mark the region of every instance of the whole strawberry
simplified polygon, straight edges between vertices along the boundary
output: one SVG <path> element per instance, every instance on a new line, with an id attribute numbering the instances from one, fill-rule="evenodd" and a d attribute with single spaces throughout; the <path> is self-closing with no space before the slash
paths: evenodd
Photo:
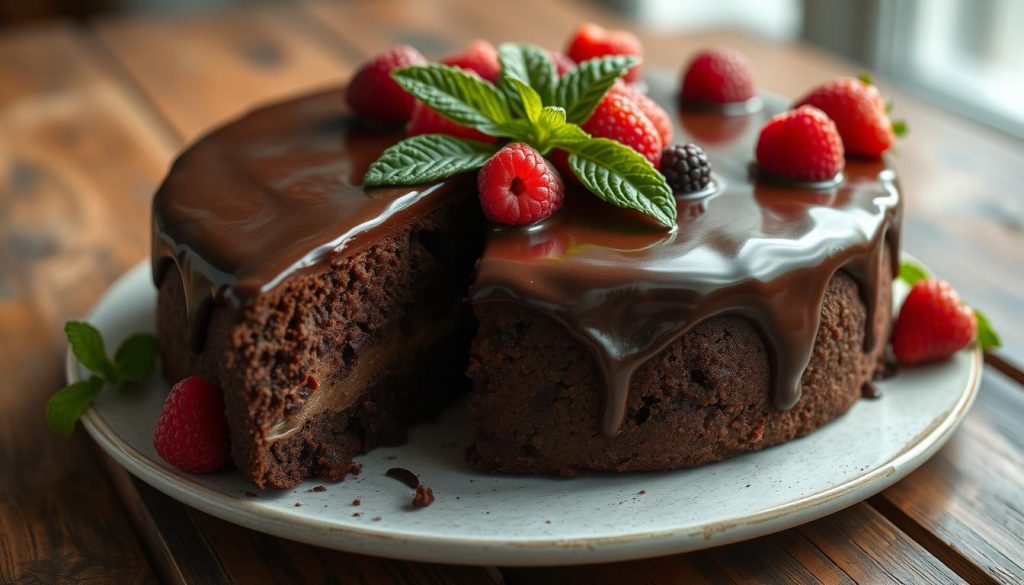
<path id="1" fill-rule="evenodd" d="M 358 114 L 382 122 L 403 122 L 409 119 L 416 99 L 400 87 L 389 75 L 393 69 L 410 65 L 427 63 L 426 59 L 413 47 L 406 45 L 397 45 L 367 62 L 357 71 L 349 83 L 346 92 L 346 99 L 351 109 Z"/>
<path id="2" fill-rule="evenodd" d="M 564 185 L 557 171 L 549 165 L 537 150 L 526 144 L 517 142 L 506 145 L 484 164 L 478 175 L 478 189 L 484 215 L 492 221 L 508 225 L 525 225 L 537 222 L 550 216 L 561 207 L 564 197 Z"/>
<path id="3" fill-rule="evenodd" d="M 413 109 L 407 129 L 407 133 L 411 136 L 425 134 L 445 134 L 457 137 L 491 143 L 496 142 L 495 138 L 484 134 L 475 129 L 460 125 L 439 114 L 421 102 L 417 101 Z"/>
<path id="4" fill-rule="evenodd" d="M 802 106 L 794 110 L 787 111 L 772 117 L 762 127 L 756 147 L 756 159 L 760 170 L 793 180 L 810 182 L 832 180 L 845 166 L 843 145 L 833 121 L 821 111 L 811 106 Z"/>
<path id="5" fill-rule="evenodd" d="M 465 50 L 442 58 L 441 63 L 447 65 L 457 67 L 474 72 L 484 79 L 496 83 L 500 73 L 500 66 L 497 51 L 493 45 L 486 41 L 477 39 L 472 41 Z"/>
<path id="6" fill-rule="evenodd" d="M 721 104 L 745 101 L 755 96 L 755 89 L 752 72 L 749 63 L 743 54 L 735 50 L 722 48 L 711 48 L 702 51 L 693 58 L 686 68 L 681 85 L 681 97 L 684 102 Z"/>
<path id="7" fill-rule="evenodd" d="M 205 473 L 217 470 L 227 463 L 229 455 L 229 438 L 223 397 L 220 391 L 210 382 L 200 377 L 189 377 L 175 384 L 165 401 L 154 430 L 153 443 L 158 454 L 167 462 L 185 471 L 196 473 Z"/>
<path id="8" fill-rule="evenodd" d="M 628 84 L 617 81 L 609 91 L 626 96 L 634 102 L 648 119 L 652 122 L 658 133 L 663 145 L 667 145 L 672 142 L 673 134 L 673 126 L 669 114 L 651 98 Z"/>
<path id="9" fill-rule="evenodd" d="M 625 55 L 643 57 L 643 48 L 639 39 L 633 33 L 623 30 L 606 29 L 594 23 L 587 23 L 580 26 L 575 32 L 565 53 L 577 63 L 608 55 Z M 634 65 L 623 78 L 627 82 L 639 81 L 641 74 L 641 65 Z"/>
<path id="10" fill-rule="evenodd" d="M 593 136 L 615 140 L 634 149 L 650 161 L 657 169 L 663 145 L 659 130 L 632 99 L 620 93 L 609 91 L 600 102 L 592 115 L 581 127 Z"/>
<path id="11" fill-rule="evenodd" d="M 969 345 L 978 333 L 978 324 L 973 311 L 962 303 L 954 289 L 945 281 L 930 278 L 916 282 L 901 307 L 893 332 L 892 343 L 894 353 L 899 362 L 906 365 L 914 365 L 947 359 L 957 351 Z"/>
<path id="12" fill-rule="evenodd" d="M 846 153 L 871 157 L 877 157 L 890 148 L 894 141 L 893 125 L 886 111 L 885 101 L 876 87 L 868 81 L 850 77 L 841 77 L 825 83 L 815 88 L 798 102 L 797 105 L 811 105 L 825 112 L 835 123 L 843 142 Z"/>

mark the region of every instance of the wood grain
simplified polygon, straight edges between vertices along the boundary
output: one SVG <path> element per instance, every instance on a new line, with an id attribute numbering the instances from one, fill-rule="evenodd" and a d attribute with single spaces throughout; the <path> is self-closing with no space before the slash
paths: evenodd
<path id="1" fill-rule="evenodd" d="M 55 437 L 44 424 L 43 407 L 48 396 L 63 384 L 64 345 L 60 328 L 64 319 L 81 316 L 116 275 L 146 254 L 147 226 L 138 220 L 148 214 L 148 198 L 171 150 L 165 135 L 149 129 L 141 105 L 109 78 L 88 43 L 69 29 L 61 26 L 32 29 L 0 36 L 0 235 L 0 373 L 0 526 L 0 581 L 49 582 L 105 581 L 143 583 L 153 581 L 150 568 L 82 430 L 69 440 Z"/>
<path id="2" fill-rule="evenodd" d="M 535 569 L 507 569 L 503 571 L 509 584 L 602 584 L 625 583 L 649 584 L 671 582 L 694 584 L 709 583 L 950 583 L 963 582 L 959 577 L 868 505 L 859 504 L 841 512 L 801 527 L 756 540 L 711 549 L 707 551 L 647 560 L 578 567 Z"/>

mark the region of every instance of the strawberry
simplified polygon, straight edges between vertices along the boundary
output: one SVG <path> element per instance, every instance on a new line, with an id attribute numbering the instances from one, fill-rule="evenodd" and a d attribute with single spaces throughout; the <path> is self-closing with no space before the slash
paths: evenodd
<path id="1" fill-rule="evenodd" d="M 407 133 L 411 136 L 423 134 L 445 134 L 457 137 L 480 141 L 493 144 L 497 139 L 484 134 L 475 129 L 460 125 L 446 118 L 421 102 L 417 101 L 413 109 L 407 129 Z"/>
<path id="2" fill-rule="evenodd" d="M 947 282 L 929 278 L 917 282 L 912 288 L 901 308 L 893 330 L 892 344 L 895 356 L 901 364 L 912 365 L 947 359 L 957 351 L 969 345 L 978 333 L 978 324 L 974 312 L 962 303 L 954 289 Z"/>
<path id="3" fill-rule="evenodd" d="M 633 101 L 656 128 L 663 145 L 671 144 L 673 137 L 673 126 L 669 114 L 651 98 L 628 84 L 617 81 L 609 91 L 609 93 L 614 92 L 627 97 Z"/>
<path id="4" fill-rule="evenodd" d="M 643 48 L 641 42 L 633 33 L 627 31 L 607 29 L 593 23 L 587 23 L 580 26 L 575 32 L 566 51 L 567 55 L 577 63 L 607 55 L 626 55 L 643 57 Z M 641 74 L 641 65 L 632 66 L 623 78 L 627 82 L 639 81 Z"/>
<path id="5" fill-rule="evenodd" d="M 634 149 L 650 161 L 657 168 L 659 163 L 663 144 L 658 129 L 633 100 L 620 93 L 609 91 L 600 102 L 594 112 L 582 128 L 593 136 L 615 140 Z"/>
<path id="6" fill-rule="evenodd" d="M 820 85 L 798 101 L 797 105 L 811 105 L 825 112 L 835 123 L 843 142 L 846 153 L 871 157 L 877 157 L 890 148 L 894 141 L 893 125 L 886 111 L 886 104 L 877 87 L 863 80 L 850 77 L 841 77 Z"/>
<path id="7" fill-rule="evenodd" d="M 441 59 L 441 64 L 457 67 L 474 72 L 484 79 L 495 83 L 500 75 L 500 66 L 497 51 L 493 45 L 486 41 L 477 39 L 472 41 L 464 51 L 447 56 Z"/>
<path id="8" fill-rule="evenodd" d="M 157 453 L 167 462 L 185 471 L 196 473 L 205 473 L 217 470 L 227 463 L 229 455 L 228 427 L 225 412 L 225 407 L 222 393 L 211 382 L 199 377 L 189 377 L 175 384 L 165 401 L 154 430 L 153 441 Z"/>
<path id="9" fill-rule="evenodd" d="M 408 120 L 416 99 L 404 90 L 389 76 L 392 70 L 403 66 L 427 63 L 426 59 L 413 47 L 406 45 L 397 45 L 370 60 L 359 69 L 350 81 L 346 90 L 346 99 L 351 109 L 357 114 L 382 122 L 402 122 Z"/>
<path id="10" fill-rule="evenodd" d="M 537 222 L 550 216 L 561 207 L 564 197 L 564 186 L 558 172 L 546 162 L 537 150 L 527 144 L 515 142 L 505 146 L 483 165 L 478 175 L 478 189 L 484 215 L 492 221 L 509 225 L 525 225 Z"/>
<path id="11" fill-rule="evenodd" d="M 731 49 L 711 48 L 700 52 L 690 62 L 685 71 L 681 87 L 681 97 L 683 101 L 694 103 L 709 103 L 720 104 L 745 101 L 755 96 L 753 77 L 749 63 L 742 53 Z"/>
<path id="12" fill-rule="evenodd" d="M 835 126 L 831 119 L 818 109 L 811 106 L 802 106 L 796 109 L 781 113 L 769 119 L 761 129 L 756 148 L 756 161 L 763 171 L 798 181 L 823 181 L 833 179 L 845 166 L 843 145 Z"/>

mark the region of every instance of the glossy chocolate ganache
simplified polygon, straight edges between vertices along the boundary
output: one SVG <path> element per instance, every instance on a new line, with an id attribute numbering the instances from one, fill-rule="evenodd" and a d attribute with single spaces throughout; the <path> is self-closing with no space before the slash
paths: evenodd
<path id="1" fill-rule="evenodd" d="M 767 117 L 786 108 L 783 99 L 765 96 L 761 110 L 738 116 L 705 111 L 678 113 L 675 140 L 698 142 L 707 152 L 713 166 L 713 185 L 704 193 L 678 198 L 678 227 L 668 232 L 644 217 L 604 203 L 585 192 L 570 192 L 562 211 L 540 224 L 523 229 L 485 225 L 486 243 L 469 299 L 473 303 L 518 303 L 555 319 L 591 350 L 606 382 L 603 431 L 614 437 L 623 420 L 634 370 L 704 318 L 724 314 L 743 315 L 755 324 L 763 336 L 771 360 L 774 405 L 782 410 L 792 407 L 800 397 L 800 379 L 812 353 L 825 289 L 835 271 L 844 270 L 857 281 L 867 310 L 865 352 L 886 341 L 873 316 L 883 284 L 883 254 L 892 254 L 891 266 L 897 267 L 901 202 L 894 173 L 884 160 L 849 160 L 840 183 L 816 189 L 779 183 L 756 175 L 750 163 L 759 128 Z M 202 344 L 205 316 L 214 302 L 240 309 L 296 272 L 319 269 L 336 256 L 359 252 L 384 234 L 397 230 L 456 198 L 477 196 L 472 174 L 416 188 L 361 189 L 364 170 L 387 147 L 402 138 L 402 132 L 371 127 L 347 113 L 340 88 L 260 109 L 206 136 L 180 157 L 154 200 L 154 275 L 158 283 L 164 270 L 176 265 L 185 284 L 190 333 L 197 348 Z M 670 76 L 650 78 L 651 95 L 671 112 L 678 112 Z"/>

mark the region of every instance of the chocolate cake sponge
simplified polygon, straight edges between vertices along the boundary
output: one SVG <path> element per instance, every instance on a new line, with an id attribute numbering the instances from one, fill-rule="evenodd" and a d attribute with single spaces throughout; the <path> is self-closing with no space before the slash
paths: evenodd
<path id="1" fill-rule="evenodd" d="M 601 432 L 602 380 L 590 353 L 558 323 L 527 308 L 495 303 L 476 307 L 480 329 L 474 341 L 468 373 L 474 384 L 468 408 L 476 434 L 470 457 L 475 466 L 492 472 L 577 474 L 582 470 L 668 470 L 716 461 L 740 453 L 759 450 L 806 434 L 846 412 L 860 396 L 862 386 L 872 380 L 883 359 L 881 348 L 870 354 L 863 352 L 867 312 L 856 282 L 843 271 L 836 273 L 826 288 L 821 321 L 810 362 L 801 379 L 802 396 L 794 408 L 779 411 L 770 400 L 770 363 L 762 337 L 749 320 L 735 316 L 717 316 L 701 322 L 644 365 L 634 374 L 625 421 L 617 437 L 611 438 Z M 882 331 L 888 331 L 892 300 L 889 292 L 876 313 Z M 890 274 L 886 253 L 884 274 Z M 891 278 L 883 288 L 891 291 Z"/>
<path id="2" fill-rule="evenodd" d="M 174 381 L 196 374 L 216 382 L 224 392 L 231 435 L 232 459 L 239 470 L 259 487 L 290 487 L 312 475 L 338 481 L 353 469 L 352 457 L 380 444 L 401 441 L 407 426 L 435 413 L 467 390 L 465 372 L 473 322 L 463 298 L 482 243 L 480 207 L 472 198 L 442 208 L 379 241 L 361 253 L 336 260 L 324 270 L 297 275 L 240 312 L 220 303 L 212 308 L 201 352 L 190 347 L 185 318 L 185 297 L 179 271 L 170 266 L 160 276 L 157 332 L 166 376 Z M 334 402 L 320 406 L 312 403 L 323 396 Z M 294 427 L 282 432 L 282 420 Z"/>

